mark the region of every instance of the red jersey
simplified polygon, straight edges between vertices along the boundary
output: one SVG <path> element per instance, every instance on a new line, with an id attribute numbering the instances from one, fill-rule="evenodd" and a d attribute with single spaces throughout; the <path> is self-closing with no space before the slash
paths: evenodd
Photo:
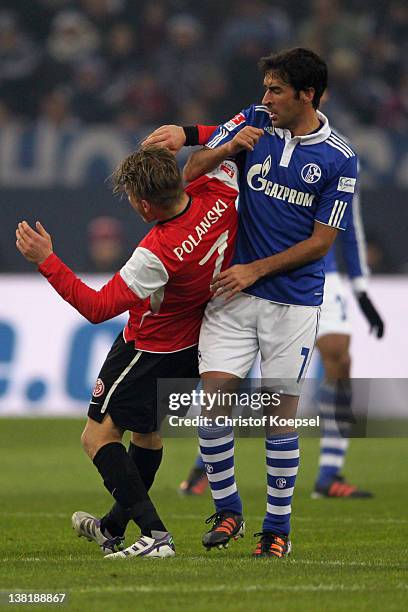
<path id="1" fill-rule="evenodd" d="M 210 284 L 213 277 L 229 266 L 232 258 L 237 228 L 237 216 L 235 201 L 238 194 L 237 170 L 233 161 L 222 162 L 216 170 L 192 182 L 185 191 L 191 197 L 185 209 L 173 218 L 157 223 L 143 239 L 123 268 L 98 292 L 84 283 L 53 253 L 38 268 L 62 297 L 94 324 L 103 321 L 129 310 L 129 319 L 124 331 L 125 341 L 134 341 L 136 349 L 151 352 L 175 352 L 198 344 L 200 326 L 206 304 L 211 297 Z"/>

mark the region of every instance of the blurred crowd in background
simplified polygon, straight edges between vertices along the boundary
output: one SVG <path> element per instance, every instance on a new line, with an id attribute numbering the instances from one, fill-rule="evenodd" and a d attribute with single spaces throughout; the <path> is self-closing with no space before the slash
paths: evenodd
<path id="1" fill-rule="evenodd" d="M 144 124 L 212 122 L 220 122 L 261 96 L 260 77 L 255 66 L 261 56 L 291 45 L 311 47 L 327 60 L 330 70 L 330 98 L 325 109 L 335 124 L 348 133 L 354 124 L 377 125 L 401 133 L 408 127 L 408 3 L 404 0 L 201 0 L 2 0 L 0 12 L 0 126 L 11 120 L 31 121 L 37 119 L 62 127 L 71 125 L 108 122 L 127 129 L 137 129 Z"/>
<path id="2" fill-rule="evenodd" d="M 262 78 L 256 66 L 260 57 L 290 46 L 308 46 L 322 55 L 329 64 L 329 95 L 323 110 L 337 130 L 350 137 L 360 153 L 363 189 L 372 188 L 369 196 L 363 194 L 369 263 L 373 273 L 408 272 L 408 259 L 403 238 L 386 243 L 387 230 L 394 232 L 395 220 L 404 225 L 405 194 L 408 157 L 406 138 L 408 123 L 408 0 L 181 0 L 0 0 L 0 186 L 15 190 L 2 196 L 6 218 L 3 224 L 11 238 L 17 210 L 38 210 L 61 237 L 75 214 L 75 226 L 87 228 L 75 248 L 68 251 L 76 268 L 102 273 L 116 269 L 125 258 L 134 239 L 134 224 L 110 215 L 111 200 L 101 193 L 92 198 L 81 186 L 100 184 L 108 174 L 104 167 L 101 180 L 93 175 L 93 163 L 83 159 L 84 150 L 98 159 L 99 150 L 113 163 L 122 156 L 122 142 L 134 147 L 148 131 L 164 123 L 221 123 L 262 96 Z M 62 192 L 49 192 L 49 202 L 59 202 L 58 217 L 52 218 L 54 207 L 41 205 L 46 194 L 37 188 L 62 186 L 74 163 L 79 179 L 74 200 Z M 0 271 L 23 271 L 27 269 L 10 241 L 0 257 Z M 61 204 L 66 199 L 78 207 L 74 210 Z M 24 191 L 30 189 L 29 205 Z M 396 194 L 392 190 L 396 184 L 401 190 Z"/>
<path id="3" fill-rule="evenodd" d="M 112 216 L 97 216 L 88 223 L 86 231 L 86 242 L 87 254 L 83 266 L 84 271 L 101 274 L 116 271 L 127 261 L 128 257 L 125 240 L 126 231 L 124 222 Z M 402 264 L 399 268 L 388 254 L 386 245 L 382 239 L 373 233 L 369 233 L 366 237 L 366 248 L 367 262 L 371 274 L 391 274 L 396 272 L 408 274 L 408 262 Z M 340 259 L 340 270 L 344 268 Z"/>

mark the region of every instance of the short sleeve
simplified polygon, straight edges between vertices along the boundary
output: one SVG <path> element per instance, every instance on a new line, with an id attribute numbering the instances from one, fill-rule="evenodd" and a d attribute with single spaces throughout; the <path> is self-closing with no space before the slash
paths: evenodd
<path id="1" fill-rule="evenodd" d="M 217 197 L 221 196 L 234 201 L 239 192 L 238 179 L 238 171 L 237 164 L 233 161 L 229 159 L 222 162 L 212 171 L 199 177 L 193 181 L 186 187 L 185 191 L 193 197 L 198 196 L 203 196 L 211 194 Z"/>
<path id="2" fill-rule="evenodd" d="M 206 176 L 211 179 L 215 179 L 225 186 L 237 192 L 239 191 L 238 180 L 238 168 L 236 163 L 229 159 L 222 162 L 216 169 L 211 172 L 207 172 Z"/>
<path id="3" fill-rule="evenodd" d="M 320 196 L 315 218 L 316 221 L 340 230 L 346 230 L 351 213 L 353 197 L 356 188 L 357 176 L 357 157 L 355 156 L 348 158 L 340 168 L 332 177 L 328 182 Z"/>
<path id="4" fill-rule="evenodd" d="M 243 110 L 227 122 L 219 126 L 212 135 L 206 145 L 209 149 L 214 149 L 231 141 L 240 130 L 247 125 L 248 117 L 251 108 Z"/>
<path id="5" fill-rule="evenodd" d="M 141 299 L 147 298 L 167 284 L 169 277 L 167 270 L 159 257 L 144 247 L 137 247 L 132 256 L 122 268 L 120 271 L 120 275 L 130 289 Z"/>

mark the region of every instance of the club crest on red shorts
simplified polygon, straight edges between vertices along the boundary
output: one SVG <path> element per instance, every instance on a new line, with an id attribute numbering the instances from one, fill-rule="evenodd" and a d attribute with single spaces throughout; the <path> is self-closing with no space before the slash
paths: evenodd
<path id="1" fill-rule="evenodd" d="M 94 396 L 92 397 L 99 397 L 103 395 L 105 390 L 105 387 L 103 382 L 102 379 L 98 378 L 96 381 L 93 391 L 92 395 Z"/>

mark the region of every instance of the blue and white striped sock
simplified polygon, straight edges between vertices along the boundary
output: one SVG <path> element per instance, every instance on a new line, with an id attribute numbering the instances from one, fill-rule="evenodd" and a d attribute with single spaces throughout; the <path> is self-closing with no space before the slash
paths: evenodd
<path id="1" fill-rule="evenodd" d="M 316 485 L 322 487 L 326 487 L 342 469 L 345 461 L 345 456 L 349 443 L 349 437 L 351 425 L 351 390 L 349 386 L 344 386 L 340 389 L 335 385 L 331 384 L 326 381 L 319 390 L 318 399 L 322 433 L 320 443 L 319 471 Z"/>
<path id="2" fill-rule="evenodd" d="M 291 503 L 299 464 L 299 442 L 297 432 L 268 437 L 266 443 L 267 485 L 267 509 L 263 525 L 263 531 L 273 532 L 278 535 L 288 535 L 290 531 Z"/>
<path id="3" fill-rule="evenodd" d="M 215 507 L 217 512 L 229 510 L 237 514 L 242 514 L 242 503 L 236 486 L 234 468 L 234 435 L 232 427 L 210 427 L 200 426 L 198 429 L 200 449 L 202 459 L 205 465 Z"/>

